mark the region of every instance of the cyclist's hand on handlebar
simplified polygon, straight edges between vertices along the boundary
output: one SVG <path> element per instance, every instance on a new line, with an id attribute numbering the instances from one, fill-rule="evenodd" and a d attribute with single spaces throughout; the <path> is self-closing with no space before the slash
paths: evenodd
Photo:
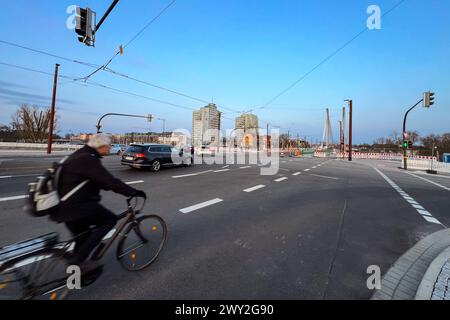
<path id="1" fill-rule="evenodd" d="M 142 198 L 147 199 L 147 196 L 145 192 L 140 190 L 137 190 L 134 196 L 137 197 L 138 197 Z"/>

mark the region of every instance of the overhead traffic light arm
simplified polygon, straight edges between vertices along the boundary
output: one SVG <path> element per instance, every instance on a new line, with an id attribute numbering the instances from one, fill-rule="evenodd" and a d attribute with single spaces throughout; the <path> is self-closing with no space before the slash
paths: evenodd
<path id="1" fill-rule="evenodd" d="M 109 15 L 113 10 L 117 4 L 118 4 L 119 0 L 114 0 L 113 2 L 105 13 L 103 17 L 100 20 L 95 29 L 93 33 L 95 34 L 100 28 L 101 26 Z"/>

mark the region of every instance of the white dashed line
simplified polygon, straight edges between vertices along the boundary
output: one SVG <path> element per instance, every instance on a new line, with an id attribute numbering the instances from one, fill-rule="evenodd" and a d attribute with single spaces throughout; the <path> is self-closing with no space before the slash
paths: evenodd
<path id="1" fill-rule="evenodd" d="M 231 170 L 229 169 L 220 169 L 222 170 L 218 170 L 214 171 L 214 173 L 227 172 Z"/>
<path id="2" fill-rule="evenodd" d="M 226 165 L 221 168 L 223 169 L 229 168 L 229 165 Z"/>
<path id="3" fill-rule="evenodd" d="M 301 174 L 301 172 L 297 172 L 293 174 L 293 176 L 297 176 Z"/>
<path id="4" fill-rule="evenodd" d="M 443 225 L 440 221 L 433 217 L 431 213 L 429 212 L 415 201 L 414 199 L 405 192 L 394 182 L 378 169 L 374 168 L 388 183 L 392 187 L 409 203 L 410 203 L 413 208 L 427 221 L 431 223 Z"/>
<path id="5" fill-rule="evenodd" d="M 250 166 L 243 166 L 245 167 L 240 167 L 240 169 L 247 169 L 252 167 Z"/>
<path id="6" fill-rule="evenodd" d="M 259 185 L 257 186 L 243 190 L 243 191 L 248 193 L 261 189 L 265 187 L 265 185 Z"/>
<path id="7" fill-rule="evenodd" d="M 311 170 L 312 169 L 305 169 L 304 172 L 307 172 Z"/>
<path id="8" fill-rule="evenodd" d="M 182 209 L 179 210 L 180 212 L 185 214 L 201 209 L 218 203 L 223 202 L 223 200 L 218 198 L 216 199 L 215 199 L 198 204 Z"/>
<path id="9" fill-rule="evenodd" d="M 283 177 L 281 178 L 273 180 L 276 182 L 280 182 L 284 181 L 288 179 L 287 177 Z"/>
<path id="10" fill-rule="evenodd" d="M 16 196 L 3 198 L 0 198 L 0 202 L 4 202 L 11 201 L 20 200 L 28 198 L 28 195 L 24 195 L 20 196 Z"/>
<path id="11" fill-rule="evenodd" d="M 0 176 L 0 179 L 7 179 L 12 178 L 12 176 Z"/>
<path id="12" fill-rule="evenodd" d="M 138 180 L 140 181 L 136 181 L 128 182 L 125 184 L 130 185 L 141 184 L 145 182 L 142 180 Z"/>

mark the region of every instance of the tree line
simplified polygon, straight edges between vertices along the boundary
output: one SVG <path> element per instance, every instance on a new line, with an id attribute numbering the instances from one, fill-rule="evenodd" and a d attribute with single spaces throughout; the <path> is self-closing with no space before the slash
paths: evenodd
<path id="1" fill-rule="evenodd" d="M 7 142 L 15 142 L 20 141 L 30 143 L 38 143 L 47 141 L 51 117 L 51 108 L 47 107 L 31 106 L 27 104 L 22 104 L 13 115 L 9 125 L 0 125 L 0 141 Z M 58 117 L 55 117 L 55 127 L 54 132 L 58 133 Z M 53 138 L 60 138 L 56 133 Z"/>

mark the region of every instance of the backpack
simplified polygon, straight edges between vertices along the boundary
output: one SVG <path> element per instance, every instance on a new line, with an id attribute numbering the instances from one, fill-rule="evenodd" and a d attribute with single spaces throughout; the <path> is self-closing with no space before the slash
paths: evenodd
<path id="1" fill-rule="evenodd" d="M 62 197 L 58 192 L 59 182 L 64 164 L 67 159 L 67 157 L 58 163 L 53 163 L 52 167 L 45 172 L 43 176 L 37 178 L 37 181 L 29 184 L 28 193 L 28 202 L 24 210 L 33 217 L 43 217 L 57 213 L 61 203 L 66 201 L 86 185 L 90 181 L 86 180 L 77 186 L 68 193 Z"/>

